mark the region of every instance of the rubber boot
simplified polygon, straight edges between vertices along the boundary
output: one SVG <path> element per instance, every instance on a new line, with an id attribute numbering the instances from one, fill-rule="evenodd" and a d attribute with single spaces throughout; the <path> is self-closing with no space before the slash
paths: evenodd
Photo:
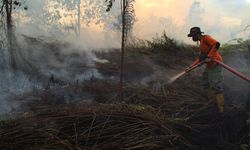
<path id="1" fill-rule="evenodd" d="M 218 94 L 215 95 L 216 99 L 217 105 L 219 112 L 223 113 L 224 111 L 224 94 L 222 93 Z"/>
<path id="2" fill-rule="evenodd" d="M 207 97 L 210 103 L 211 102 L 212 102 L 214 98 L 214 91 L 210 89 L 207 89 L 206 92 Z"/>

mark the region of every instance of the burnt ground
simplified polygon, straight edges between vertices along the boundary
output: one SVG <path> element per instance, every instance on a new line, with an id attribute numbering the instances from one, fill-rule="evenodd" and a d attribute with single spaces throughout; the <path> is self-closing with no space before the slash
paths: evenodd
<path id="1" fill-rule="evenodd" d="M 229 101 L 233 103 L 234 104 L 239 106 L 239 107 L 248 105 L 250 99 L 249 94 L 250 96 L 250 84 L 249 84 L 243 80 L 234 75 L 233 75 L 227 71 L 224 71 L 224 86 L 226 94 L 226 98 L 231 100 Z M 249 51 L 245 51 L 243 52 L 233 52 L 235 53 L 225 55 L 225 63 L 239 71 L 244 74 L 250 76 L 250 66 L 249 68 L 250 60 L 250 53 Z"/>
<path id="2" fill-rule="evenodd" d="M 9 97 L 9 101 L 19 105 L 13 108 L 14 119 L 7 120 L 1 122 L 0 137 L 0 149 L 158 149 L 184 149 L 197 149 L 212 150 L 221 149 L 232 150 L 248 148 L 248 113 L 250 96 L 249 91 L 249 85 L 231 74 L 225 71 L 225 85 L 226 109 L 224 114 L 218 113 L 214 102 L 208 102 L 200 85 L 200 77 L 202 68 L 168 85 L 168 80 L 191 63 L 197 54 L 192 51 L 194 47 L 185 45 L 161 47 L 157 46 L 149 48 L 129 48 L 125 56 L 125 75 L 124 100 L 119 99 L 119 82 L 120 53 L 116 49 L 103 51 L 96 51 L 90 54 L 65 44 L 44 44 L 34 39 L 27 40 L 33 40 L 27 53 L 33 62 L 41 68 L 41 75 L 36 80 L 42 79 L 44 88 L 25 93 L 20 93 Z M 246 51 L 238 53 L 225 54 L 225 62 L 243 72 L 249 74 L 249 69 L 250 53 Z M 76 49 L 72 54 L 61 49 Z M 46 52 L 41 52 L 44 48 Z"/>

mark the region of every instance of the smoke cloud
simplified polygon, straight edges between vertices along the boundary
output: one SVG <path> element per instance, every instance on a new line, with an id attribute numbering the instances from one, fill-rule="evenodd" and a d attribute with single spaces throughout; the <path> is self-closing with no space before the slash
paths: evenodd
<path id="1" fill-rule="evenodd" d="M 60 50 L 60 54 L 67 61 L 62 61 L 50 53 L 47 48 L 42 46 L 38 47 L 22 44 L 23 48 L 30 51 L 24 51 L 24 55 L 30 59 L 34 58 L 41 71 L 48 77 L 52 74 L 67 81 L 78 80 L 89 78 L 94 74 L 96 76 L 101 76 L 95 68 L 91 69 L 82 70 L 76 73 L 70 69 L 74 69 L 71 65 L 77 61 L 81 62 L 85 65 L 94 66 L 95 61 L 104 62 L 106 60 L 100 60 L 91 52 L 93 49 L 106 48 L 119 48 L 121 36 L 114 24 L 119 23 L 120 7 L 119 1 L 116 1 L 113 7 L 109 13 L 106 12 L 106 3 L 102 0 L 92 0 L 82 1 L 81 6 L 81 32 L 78 31 L 77 13 L 76 5 L 77 1 L 45 0 L 27 0 L 24 5 L 28 5 L 28 10 L 18 9 L 14 11 L 14 17 L 15 29 L 18 36 L 25 35 L 33 37 L 44 37 L 51 42 L 59 40 L 71 43 L 71 46 Z M 223 44 L 234 38 L 250 38 L 250 30 L 242 31 L 250 22 L 248 15 L 250 10 L 250 1 L 248 0 L 189 0 L 182 1 L 168 0 L 136 0 L 135 5 L 135 9 L 137 20 L 133 32 L 134 36 L 144 39 L 150 39 L 157 34 L 161 34 L 165 30 L 168 35 L 178 40 L 188 43 L 194 43 L 186 36 L 191 26 L 200 26 L 205 33 L 213 36 Z M 3 59 L 0 75 L 2 80 L 0 90 L 0 112 L 7 112 L 11 110 L 12 106 L 10 106 L 6 100 L 9 94 L 32 90 L 31 89 L 43 87 L 37 83 L 31 82 L 24 74 L 20 73 L 14 75 L 9 73 L 5 67 L 9 61 Z M 1 50 L 1 58 L 7 58 L 6 50 Z M 75 53 L 82 57 L 69 57 Z M 25 43 L 23 39 L 19 39 L 21 43 Z M 49 53 L 43 53 L 45 49 Z M 43 58 L 38 60 L 35 58 Z M 58 69 L 50 69 L 54 67 Z"/>
<path id="2" fill-rule="evenodd" d="M 236 1 L 232 0 L 223 0 L 219 1 L 215 0 L 190 0 L 178 2 L 173 0 L 168 0 L 160 2 L 159 1 L 143 0 L 138 0 L 136 3 L 136 10 L 138 18 L 137 23 L 135 27 L 135 34 L 142 38 L 147 38 L 149 39 L 157 33 L 160 34 L 164 29 L 171 36 L 181 41 L 190 43 L 192 41 L 187 38 L 187 34 L 191 26 L 200 26 L 203 31 L 207 34 L 212 35 L 222 43 L 225 43 L 231 39 L 236 38 L 249 38 L 250 34 L 249 30 L 244 32 L 242 31 L 250 22 L 248 15 L 250 12 L 250 5 L 249 1 L 241 0 Z"/>
<path id="3" fill-rule="evenodd" d="M 144 39 L 150 39 L 157 34 L 161 34 L 165 30 L 169 36 L 185 42 L 191 43 L 191 40 L 186 36 L 191 26 L 200 26 L 205 33 L 213 36 L 222 43 L 225 43 L 234 38 L 242 38 L 246 39 L 250 37 L 250 30 L 242 31 L 246 26 L 250 24 L 250 20 L 248 16 L 250 9 L 250 4 L 248 0 L 220 0 L 187 0 L 183 1 L 167 0 L 163 1 L 143 0 L 137 0 L 135 3 L 135 8 L 137 20 L 133 32 L 134 36 Z M 76 7 L 77 1 L 62 1 L 47 1 L 33 0 L 25 2 L 29 9 L 26 11 L 19 11 L 17 14 L 15 19 L 17 31 L 20 33 L 27 34 L 33 36 L 50 36 L 54 38 L 61 39 L 68 41 L 77 41 L 75 37 L 77 22 L 77 11 Z M 98 48 L 109 47 L 119 47 L 120 40 L 120 33 L 115 29 L 114 25 L 119 21 L 118 17 L 120 14 L 120 1 L 115 2 L 113 7 L 110 12 L 106 13 L 106 3 L 101 0 L 95 1 L 89 0 L 87 1 L 82 1 L 81 7 L 81 33 L 79 42 L 82 46 L 89 47 L 93 47 L 93 45 Z"/>
<path id="4" fill-rule="evenodd" d="M 44 1 L 36 0 L 27 0 L 25 4 L 28 8 L 28 10 L 24 10 L 19 8 L 14 11 L 14 19 L 15 26 L 17 33 L 26 35 L 34 37 L 51 37 L 51 38 L 63 41 L 72 42 L 84 48 L 88 49 L 89 47 L 94 48 L 102 48 L 119 47 L 120 39 L 120 33 L 115 30 L 114 24 L 117 23 L 120 13 L 119 2 L 115 3 L 115 4 L 110 12 L 106 12 L 106 5 L 105 1 L 99 0 L 93 0 L 81 1 L 80 8 L 80 23 L 78 24 L 78 9 L 77 5 L 80 0 L 69 1 L 53 0 L 42 0 Z M 80 25 L 80 30 L 77 26 Z"/>

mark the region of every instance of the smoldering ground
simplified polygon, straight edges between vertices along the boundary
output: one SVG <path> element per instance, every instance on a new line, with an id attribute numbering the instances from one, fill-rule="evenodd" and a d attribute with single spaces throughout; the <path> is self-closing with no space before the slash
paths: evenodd
<path id="1" fill-rule="evenodd" d="M 81 144 L 84 147 L 92 147 L 92 143 L 96 146 L 102 141 L 110 142 L 111 137 L 126 142 L 124 132 L 129 134 L 129 143 L 137 145 L 138 140 L 131 141 L 131 134 L 134 138 L 135 133 L 129 133 L 127 129 L 135 125 L 141 127 L 143 116 L 133 118 L 133 114 L 149 113 L 150 118 L 155 118 L 155 123 L 150 119 L 149 128 L 139 129 L 135 128 L 135 132 L 144 134 L 136 134 L 142 142 L 146 140 L 149 134 L 156 133 L 158 138 L 152 140 L 157 142 L 156 146 L 160 145 L 162 149 L 167 140 L 171 147 L 188 142 L 188 146 L 197 145 L 197 149 L 205 148 L 210 149 L 221 149 L 229 147 L 234 150 L 242 144 L 242 138 L 245 138 L 247 133 L 246 122 L 247 117 L 244 112 L 226 107 L 231 110 L 222 115 L 214 111 L 216 107 L 210 107 L 207 102 L 204 92 L 199 84 L 202 68 L 169 85 L 164 84 L 171 76 L 176 74 L 190 64 L 198 55 L 192 51 L 194 47 L 185 45 L 177 44 L 172 40 L 167 37 L 164 37 L 167 42 L 162 44 L 162 40 L 158 43 L 151 42 L 151 46 L 140 49 L 136 48 L 126 51 L 125 60 L 125 80 L 127 84 L 125 86 L 125 101 L 121 101 L 119 95 L 120 89 L 118 84 L 120 67 L 120 53 L 119 49 L 111 49 L 109 45 L 106 51 L 96 52 L 96 49 L 87 46 L 83 47 L 69 42 L 62 42 L 58 40 L 28 36 L 18 37 L 23 56 L 39 71 L 17 73 L 5 81 L 7 89 L 9 89 L 8 81 L 15 87 L 14 90 L 4 91 L 7 95 L 2 104 L 5 112 L 18 111 L 25 115 L 17 122 L 11 122 L 11 127 L 8 123 L 3 126 L 1 133 L 4 133 L 1 146 L 18 146 L 40 147 L 36 142 L 32 141 L 30 137 L 36 141 L 34 131 L 40 130 L 38 137 L 43 137 L 50 140 L 41 140 L 41 144 L 48 144 L 58 137 L 60 137 L 60 141 L 56 140 L 52 147 L 59 145 L 77 147 Z M 227 105 L 231 104 L 236 100 L 232 100 L 230 94 L 242 95 L 243 90 L 233 90 L 237 86 L 232 86 L 227 80 L 231 81 L 234 76 L 225 72 L 225 78 L 227 78 L 224 83 L 226 96 L 229 100 Z M 114 123 L 115 127 L 119 121 L 117 133 L 112 134 L 113 126 L 107 131 L 103 129 Z M 69 104 L 73 104 L 81 109 L 84 109 L 83 113 L 89 117 L 86 119 L 82 118 L 82 113 L 78 113 L 77 109 Z M 119 109 L 119 114 L 126 113 L 125 118 L 129 118 L 127 123 L 122 116 L 116 115 L 115 110 Z M 168 127 L 168 118 L 174 122 L 173 126 Z M 113 107 L 107 107 L 110 112 L 101 111 L 109 104 Z M 160 125 L 151 132 L 152 124 Z M 104 114 L 99 125 L 99 113 Z M 244 58 L 243 64 L 241 61 L 239 66 L 247 66 Z M 61 142 L 61 136 L 67 140 L 66 144 Z M 108 139 L 104 137 L 103 131 L 108 133 Z M 59 122 L 53 120 L 54 117 L 61 118 Z M 171 131 L 181 131 L 177 138 L 175 132 Z M 94 132 L 97 136 L 92 137 L 96 140 L 90 141 Z M 186 137 L 185 142 L 179 139 L 179 137 Z M 99 45 L 98 41 L 92 41 L 92 44 Z M 41 117 L 46 120 L 43 125 L 41 122 Z M 173 137 L 175 142 L 169 141 L 169 137 Z M 30 145 L 20 143 L 27 140 Z M 228 58 L 233 58 L 235 54 L 230 54 Z M 126 103 L 120 107 L 116 103 Z M 158 130 L 163 126 L 165 131 Z M 138 83 L 137 87 L 130 83 Z M 125 123 L 126 128 L 119 125 Z M 152 113 L 147 110 L 153 110 L 156 114 Z M 114 112 L 114 117 L 119 120 L 112 120 Z M 79 121 L 84 121 L 84 127 Z M 132 121 L 131 120 L 139 120 L 139 123 Z M 3 79 L 7 79 L 8 72 Z M 130 113 L 128 117 L 126 107 Z M 69 123 L 64 128 L 65 122 Z M 240 51 L 239 54 L 246 55 Z M 231 65 L 236 67 L 237 63 Z M 88 105 L 90 103 L 98 106 Z M 65 137 L 66 129 L 68 135 Z M 56 111 L 58 106 L 60 111 Z M 118 139 L 116 135 L 121 135 Z M 49 132 L 50 139 L 47 137 Z M 26 111 L 31 113 L 22 113 Z M 150 147 L 152 143 L 150 138 L 150 144 Z M 94 109 L 98 107 L 98 111 Z M 20 129 L 16 128 L 16 124 Z M 84 130 L 80 132 L 80 128 Z M 223 147 L 215 147 L 218 145 Z"/>
<path id="2" fill-rule="evenodd" d="M 96 68 L 95 63 L 97 62 L 101 63 L 106 62 L 106 60 L 98 59 L 93 52 L 89 49 L 85 50 L 75 45 L 68 43 L 63 43 L 56 41 L 50 42 L 45 39 L 36 38 L 25 36 L 19 38 L 19 43 L 21 43 L 19 46 L 21 52 L 24 57 L 32 67 L 26 66 L 21 68 L 22 70 L 13 72 L 7 67 L 9 62 L 7 58 L 1 65 L 2 66 L 1 75 L 1 92 L 2 112 L 7 112 L 11 110 L 11 107 L 16 107 L 16 103 L 7 102 L 7 97 L 13 95 L 17 95 L 34 90 L 44 89 L 45 88 L 63 86 L 80 82 L 87 80 L 94 77 L 97 78 L 102 78 L 102 76 Z M 3 57 L 8 58 L 6 53 Z"/>
<path id="3" fill-rule="evenodd" d="M 19 22 L 16 25 L 16 32 L 20 34 L 18 38 L 21 48 L 20 50 L 27 59 L 39 70 L 36 81 L 22 73 L 13 79 L 5 80 L 3 81 L 9 81 L 9 83 L 3 83 L 7 88 L 12 81 L 21 85 L 18 86 L 14 84 L 15 88 L 25 87 L 29 90 L 34 87 L 41 88 L 47 87 L 50 81 L 55 82 L 54 84 L 65 85 L 93 77 L 102 78 L 103 76 L 96 67 L 96 62 L 110 64 L 105 57 L 100 61 L 91 50 L 103 47 L 108 47 L 104 49 L 110 49 L 119 47 L 119 33 L 112 32 L 112 26 L 114 19 L 101 11 L 102 15 L 101 18 L 108 18 L 109 22 L 105 22 L 105 29 L 101 32 L 88 26 L 83 25 L 80 39 L 77 39 L 74 34 L 74 26 L 68 28 L 61 24 L 47 18 L 50 12 L 44 8 L 48 6 L 52 7 L 53 5 L 46 2 L 41 2 L 35 1 L 28 4 L 30 9 L 26 13 L 22 12 L 14 18 L 22 16 L 27 19 L 17 21 Z M 125 78 L 129 81 L 145 85 L 156 85 L 156 88 L 183 69 L 193 60 L 190 59 L 186 60 L 180 65 L 168 56 L 166 54 L 163 58 L 158 56 L 151 58 L 145 58 L 134 61 L 127 62 Z M 188 19 L 186 24 L 177 30 L 186 36 L 187 27 L 193 20 L 198 19 L 210 14 L 210 10 L 207 11 L 202 2 L 192 2 L 190 7 Z M 227 80 L 231 80 L 231 75 L 225 72 L 225 89 L 231 89 L 235 87 L 239 87 L 239 85 L 232 86 L 227 84 Z M 175 24 L 171 18 L 166 20 L 162 17 L 163 22 L 170 25 L 168 29 L 172 28 L 176 29 Z M 60 15 L 52 14 L 51 19 L 60 20 Z M 73 39 L 74 42 L 58 42 L 56 39 L 64 41 L 68 39 Z M 119 63 L 116 59 L 116 73 L 119 73 Z M 116 14 L 119 10 L 116 4 L 112 15 Z M 28 20 L 34 16 L 40 19 L 36 19 L 31 22 Z M 197 11 L 203 12 L 197 16 L 192 15 Z M 242 81 L 237 82 L 247 90 L 248 86 L 244 87 L 245 83 L 240 84 Z M 38 38 L 37 35 L 41 35 L 48 38 Z M 98 5 L 97 9 L 99 10 L 105 8 Z M 212 31 L 213 26 L 209 26 L 208 31 Z M 241 95 L 247 95 L 248 91 L 244 91 Z M 43 21 L 49 23 L 49 26 L 42 23 Z M 5 65 L 9 61 L 3 59 Z M 37 8 L 38 4 L 43 6 L 41 8 Z M 136 27 L 134 34 L 138 33 Z M 27 34 L 29 36 L 24 36 L 21 34 Z M 234 81 L 239 79 L 233 77 Z M 171 35 L 176 37 L 176 33 Z M 89 19 L 91 20 L 92 16 L 90 15 Z M 136 62 L 137 66 L 132 64 Z M 3 75 L 9 77 L 13 76 Z M 247 67 L 246 64 L 243 68 Z M 160 66 L 159 63 L 163 63 Z M 175 62 L 178 65 L 174 65 Z"/>
<path id="4" fill-rule="evenodd" d="M 106 60 L 98 59 L 92 51 L 92 49 L 118 47 L 120 40 L 116 37 L 121 35 L 120 34 L 112 31 L 112 24 L 117 14 L 113 13 L 113 11 L 109 13 L 106 12 L 106 6 L 104 1 L 99 2 L 89 0 L 80 4 L 84 8 L 79 19 L 82 20 L 80 29 L 77 30 L 75 16 L 77 13 L 75 10 L 76 4 L 69 1 L 65 3 L 61 3 L 61 1 L 27 1 L 22 3 L 21 7 L 13 10 L 13 23 L 18 45 L 17 53 L 23 57 L 19 62 L 18 66 L 21 71 L 11 72 L 8 66 L 9 62 L 9 55 L 7 50 L 1 51 L 2 60 L 1 67 L 2 86 L 1 90 L 3 102 L 6 98 L 6 95 L 17 94 L 24 91 L 29 92 L 29 90 L 47 88 L 51 81 L 53 85 L 66 85 L 70 83 L 80 82 L 82 80 L 88 79 L 92 77 L 101 78 L 101 75 L 95 67 L 95 62 L 105 62 Z M 1 29 L 1 42 L 5 40 L 4 36 L 6 33 L 2 27 Z M 28 10 L 22 10 L 23 6 L 27 6 Z M 2 106 L 8 108 L 4 110 L 10 110 L 10 108 L 3 104 Z M 65 18 L 71 18 L 71 21 L 67 20 L 65 22 Z M 2 48 L 7 49 L 7 43 Z M 66 17 L 62 20 L 62 16 Z M 106 28 L 110 25 L 110 29 Z M 105 31 L 101 30 L 105 27 Z"/>

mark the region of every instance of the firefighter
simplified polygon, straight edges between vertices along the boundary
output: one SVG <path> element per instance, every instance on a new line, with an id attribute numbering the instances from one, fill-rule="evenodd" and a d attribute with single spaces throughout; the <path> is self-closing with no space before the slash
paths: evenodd
<path id="1" fill-rule="evenodd" d="M 193 64 L 192 64 L 186 69 L 186 73 L 187 72 L 191 71 L 189 69 L 194 66 L 200 63 L 200 62 L 204 62 L 206 63 L 206 67 L 204 73 L 203 71 L 202 80 L 202 85 L 204 89 L 206 92 L 208 99 L 211 100 L 215 97 L 218 109 L 221 114 L 224 110 L 224 97 L 222 85 L 222 79 L 223 81 L 222 72 L 222 67 L 214 62 L 211 61 L 212 59 L 220 61 L 222 61 L 222 57 L 219 53 L 218 50 L 220 46 L 220 43 L 208 35 L 203 35 L 204 32 L 201 32 L 201 29 L 198 27 L 191 27 L 189 35 L 188 33 L 188 37 L 192 37 L 192 41 L 199 43 L 199 47 L 200 53 L 199 58 L 196 59 Z"/>

